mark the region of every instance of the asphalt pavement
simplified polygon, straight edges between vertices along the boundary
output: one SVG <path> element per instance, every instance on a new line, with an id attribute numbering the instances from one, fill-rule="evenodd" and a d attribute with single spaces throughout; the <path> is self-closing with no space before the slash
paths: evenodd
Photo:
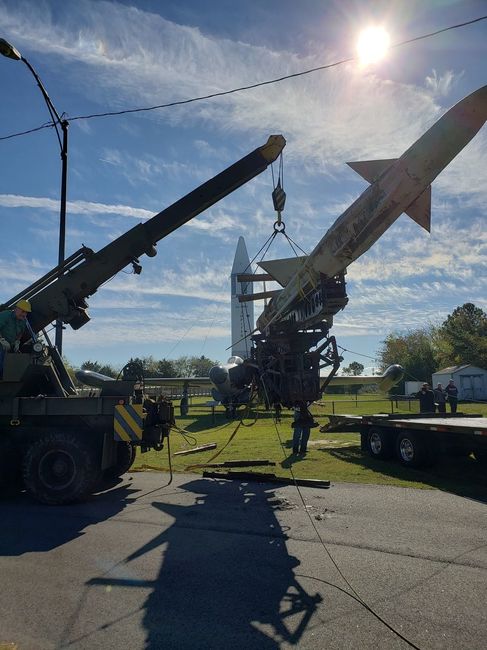
<path id="1" fill-rule="evenodd" d="M 424 650 L 483 650 L 487 645 L 487 503 L 439 491 L 334 483 L 329 490 L 223 480 L 203 479 L 193 475 L 177 475 L 169 486 L 167 473 L 136 473 L 125 475 L 116 485 L 80 504 L 55 508 L 38 504 L 22 493 L 0 499 L 0 641 L 18 650 L 85 649 L 224 649 L 239 650 L 290 648 L 340 650 L 398 650 L 414 647 Z"/>

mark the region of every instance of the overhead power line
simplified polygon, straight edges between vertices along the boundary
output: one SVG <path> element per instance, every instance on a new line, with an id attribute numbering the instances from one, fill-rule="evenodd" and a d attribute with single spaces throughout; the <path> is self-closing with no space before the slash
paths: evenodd
<path id="1" fill-rule="evenodd" d="M 358 57 L 350 57 L 338 61 L 280 77 L 228 90 L 213 93 L 183 100 L 179 100 L 153 106 L 119 110 L 68 117 L 70 122 L 77 120 L 84 120 L 103 117 L 108 117 L 136 113 L 152 111 L 160 109 L 183 105 L 220 97 L 277 83 L 294 78 L 339 66 L 352 61 Z M 478 18 L 446 27 L 435 31 L 396 43 L 390 46 L 390 50 L 396 48 L 435 36 L 442 33 L 477 23 L 487 19 L 487 14 Z M 47 128 L 52 128 L 54 124 L 46 124 L 30 130 L 1 137 L 0 141 L 24 135 Z"/>

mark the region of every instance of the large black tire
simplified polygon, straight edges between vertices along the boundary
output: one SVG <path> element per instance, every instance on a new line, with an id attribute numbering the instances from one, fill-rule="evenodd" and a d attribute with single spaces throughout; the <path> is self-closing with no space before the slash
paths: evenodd
<path id="1" fill-rule="evenodd" d="M 100 479 L 100 459 L 90 442 L 81 434 L 50 433 L 30 445 L 26 453 L 23 464 L 23 476 L 26 489 L 36 500 L 51 505 L 58 505 L 70 503 L 83 499 Z"/>
<path id="2" fill-rule="evenodd" d="M 366 448 L 369 455 L 374 458 L 385 459 L 390 459 L 393 455 L 393 441 L 392 434 L 386 430 L 379 428 L 373 428 L 367 431 L 366 440 Z"/>
<path id="3" fill-rule="evenodd" d="M 18 488 L 21 484 L 21 458 L 20 454 L 11 441 L 7 438 L 5 434 L 0 434 L 0 488 L 5 489 Z"/>
<path id="4" fill-rule="evenodd" d="M 396 443 L 396 454 L 398 459 L 402 465 L 416 468 L 426 466 L 432 464 L 432 459 L 425 441 L 419 433 L 405 431 L 399 434 Z"/>
<path id="5" fill-rule="evenodd" d="M 117 442 L 117 461 L 115 465 L 104 471 L 104 478 L 111 479 L 117 478 L 123 475 L 130 469 L 134 462 L 136 457 L 136 447 L 126 442 Z"/>

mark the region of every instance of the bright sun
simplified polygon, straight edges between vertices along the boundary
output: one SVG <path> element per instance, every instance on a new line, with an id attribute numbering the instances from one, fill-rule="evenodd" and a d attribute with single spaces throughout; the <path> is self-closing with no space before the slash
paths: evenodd
<path id="1" fill-rule="evenodd" d="M 383 27 L 369 27 L 360 33 L 357 45 L 357 51 L 360 63 L 364 65 L 377 62 L 384 57 L 389 46 L 390 40 L 389 35 Z"/>

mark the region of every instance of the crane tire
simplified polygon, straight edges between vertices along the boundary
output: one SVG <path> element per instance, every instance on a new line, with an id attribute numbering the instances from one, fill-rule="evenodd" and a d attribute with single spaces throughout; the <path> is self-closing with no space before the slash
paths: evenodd
<path id="1" fill-rule="evenodd" d="M 25 486 L 29 494 L 36 500 L 49 505 L 57 505 L 66 504 L 81 500 L 88 495 L 94 486 L 98 483 L 101 473 L 99 456 L 85 434 L 55 432 L 45 435 L 30 445 L 25 455 L 23 463 L 23 475 Z"/>
<path id="2" fill-rule="evenodd" d="M 105 470 L 104 474 L 104 478 L 111 479 L 120 477 L 128 471 L 134 463 L 136 456 L 136 447 L 127 442 L 117 442 L 117 459 L 116 464 Z"/>

